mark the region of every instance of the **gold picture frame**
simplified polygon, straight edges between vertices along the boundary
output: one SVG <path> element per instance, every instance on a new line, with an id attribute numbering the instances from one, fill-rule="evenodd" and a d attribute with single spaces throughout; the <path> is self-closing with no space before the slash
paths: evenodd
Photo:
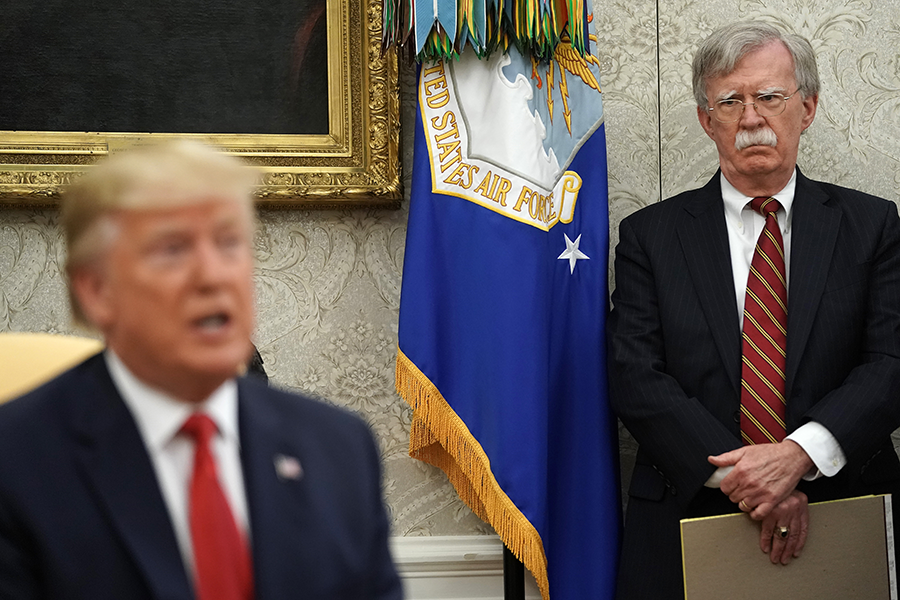
<path id="1" fill-rule="evenodd" d="M 269 207 L 323 208 L 369 206 L 398 207 L 401 196 L 399 165 L 399 93 L 397 57 L 393 49 L 383 55 L 381 47 L 381 0 L 325 0 L 327 26 L 328 134 L 212 134 L 33 131 L 0 130 L 0 207 L 33 207 L 57 204 L 62 188 L 102 156 L 128 146 L 166 137 L 190 137 L 214 144 L 258 166 L 264 172 L 257 193 L 259 204 Z"/>

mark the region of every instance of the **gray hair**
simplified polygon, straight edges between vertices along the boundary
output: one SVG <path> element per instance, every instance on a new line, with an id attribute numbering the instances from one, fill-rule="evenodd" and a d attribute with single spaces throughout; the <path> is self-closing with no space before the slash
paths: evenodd
<path id="1" fill-rule="evenodd" d="M 820 83 L 815 54 L 809 41 L 802 36 L 782 32 L 768 24 L 760 22 L 739 22 L 724 26 L 716 30 L 702 42 L 693 60 L 692 71 L 693 93 L 698 106 L 707 107 L 706 83 L 709 78 L 730 74 L 739 61 L 746 55 L 774 41 L 783 43 L 793 58 L 795 79 L 799 90 L 804 98 L 819 95 Z"/>

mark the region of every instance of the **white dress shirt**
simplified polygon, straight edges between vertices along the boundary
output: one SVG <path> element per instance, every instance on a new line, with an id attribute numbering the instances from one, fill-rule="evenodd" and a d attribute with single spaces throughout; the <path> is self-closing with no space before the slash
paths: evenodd
<path id="1" fill-rule="evenodd" d="M 227 498 L 236 522 L 249 541 L 247 508 L 240 457 L 240 444 L 238 426 L 237 383 L 233 380 L 226 381 L 204 401 L 197 404 L 176 399 L 143 383 L 131 372 L 111 349 L 107 349 L 104 356 L 113 381 L 135 421 L 153 465 L 160 488 L 173 525 L 186 570 L 190 575 L 194 574 L 194 559 L 188 517 L 188 489 L 193 469 L 195 446 L 191 437 L 179 432 L 187 418 L 194 412 L 206 413 L 216 424 L 220 432 L 213 438 L 212 451 L 215 456 L 220 483 Z"/>
<path id="2" fill-rule="evenodd" d="M 749 206 L 752 198 L 744 195 L 728 182 L 724 175 L 720 175 L 723 200 L 739 319 L 738 327 L 743 328 L 743 312 L 750 266 L 758 238 L 765 225 L 765 218 Z M 786 437 L 800 445 L 813 461 L 816 469 L 805 475 L 804 479 L 811 480 L 823 476 L 834 476 L 846 463 L 846 457 L 834 436 L 822 425 L 816 422 L 807 422 Z M 782 233 L 784 248 L 786 282 L 790 280 L 790 260 L 792 212 L 796 183 L 796 170 L 785 188 L 773 196 L 781 205 L 777 213 L 777 220 Z M 706 482 L 707 487 L 719 487 L 720 482 L 732 467 L 721 467 Z M 790 310 L 790 301 L 788 297 L 788 310 Z"/>

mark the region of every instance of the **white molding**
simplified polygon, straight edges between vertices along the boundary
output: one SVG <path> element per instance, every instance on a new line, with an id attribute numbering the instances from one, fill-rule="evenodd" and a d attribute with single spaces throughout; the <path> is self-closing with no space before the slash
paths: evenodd
<path id="1" fill-rule="evenodd" d="M 498 536 L 433 536 L 395 537 L 390 540 L 394 561 L 403 583 L 406 600 L 503 600 L 503 548 Z M 540 594 L 532 577 L 526 574 L 526 600 L 540 600 Z"/>

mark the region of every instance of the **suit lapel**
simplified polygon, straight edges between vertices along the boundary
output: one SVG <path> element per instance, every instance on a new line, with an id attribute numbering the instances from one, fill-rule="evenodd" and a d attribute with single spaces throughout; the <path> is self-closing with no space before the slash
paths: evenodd
<path id="1" fill-rule="evenodd" d="M 684 206 L 686 215 L 678 223 L 678 235 L 701 306 L 723 363 L 728 371 L 730 380 L 736 392 L 740 390 L 740 332 L 728 241 L 718 173 Z"/>
<path id="2" fill-rule="evenodd" d="M 316 551 L 315 544 L 299 539 L 300 533 L 315 530 L 309 522 L 316 518 L 307 499 L 308 490 L 304 475 L 303 450 L 290 440 L 303 436 L 294 430 L 290 436 L 285 432 L 282 417 L 273 404 L 263 397 L 271 391 L 242 377 L 239 381 L 239 419 L 242 465 L 252 538 L 255 587 L 256 597 L 288 597 L 297 590 L 284 589 L 283 574 L 295 576 L 308 565 L 318 564 L 313 555 Z M 299 573 L 300 580 L 316 575 Z M 290 566 L 284 565 L 286 559 L 290 561 Z M 252 409 L 247 408 L 252 402 Z"/>
<path id="3" fill-rule="evenodd" d="M 86 381 L 72 389 L 78 389 L 72 403 L 72 424 L 77 437 L 76 456 L 81 469 L 108 515 L 112 526 L 121 538 L 145 577 L 156 599 L 189 599 L 193 597 L 169 516 L 158 486 L 155 473 L 133 418 L 118 393 L 107 371 L 103 357 L 99 354 L 86 372 Z"/>
<path id="4" fill-rule="evenodd" d="M 827 207 L 828 196 L 798 171 L 792 220 L 788 307 L 786 390 L 789 398 L 793 381 L 806 345 L 825 285 L 837 238 L 841 219 L 840 211 Z"/>

